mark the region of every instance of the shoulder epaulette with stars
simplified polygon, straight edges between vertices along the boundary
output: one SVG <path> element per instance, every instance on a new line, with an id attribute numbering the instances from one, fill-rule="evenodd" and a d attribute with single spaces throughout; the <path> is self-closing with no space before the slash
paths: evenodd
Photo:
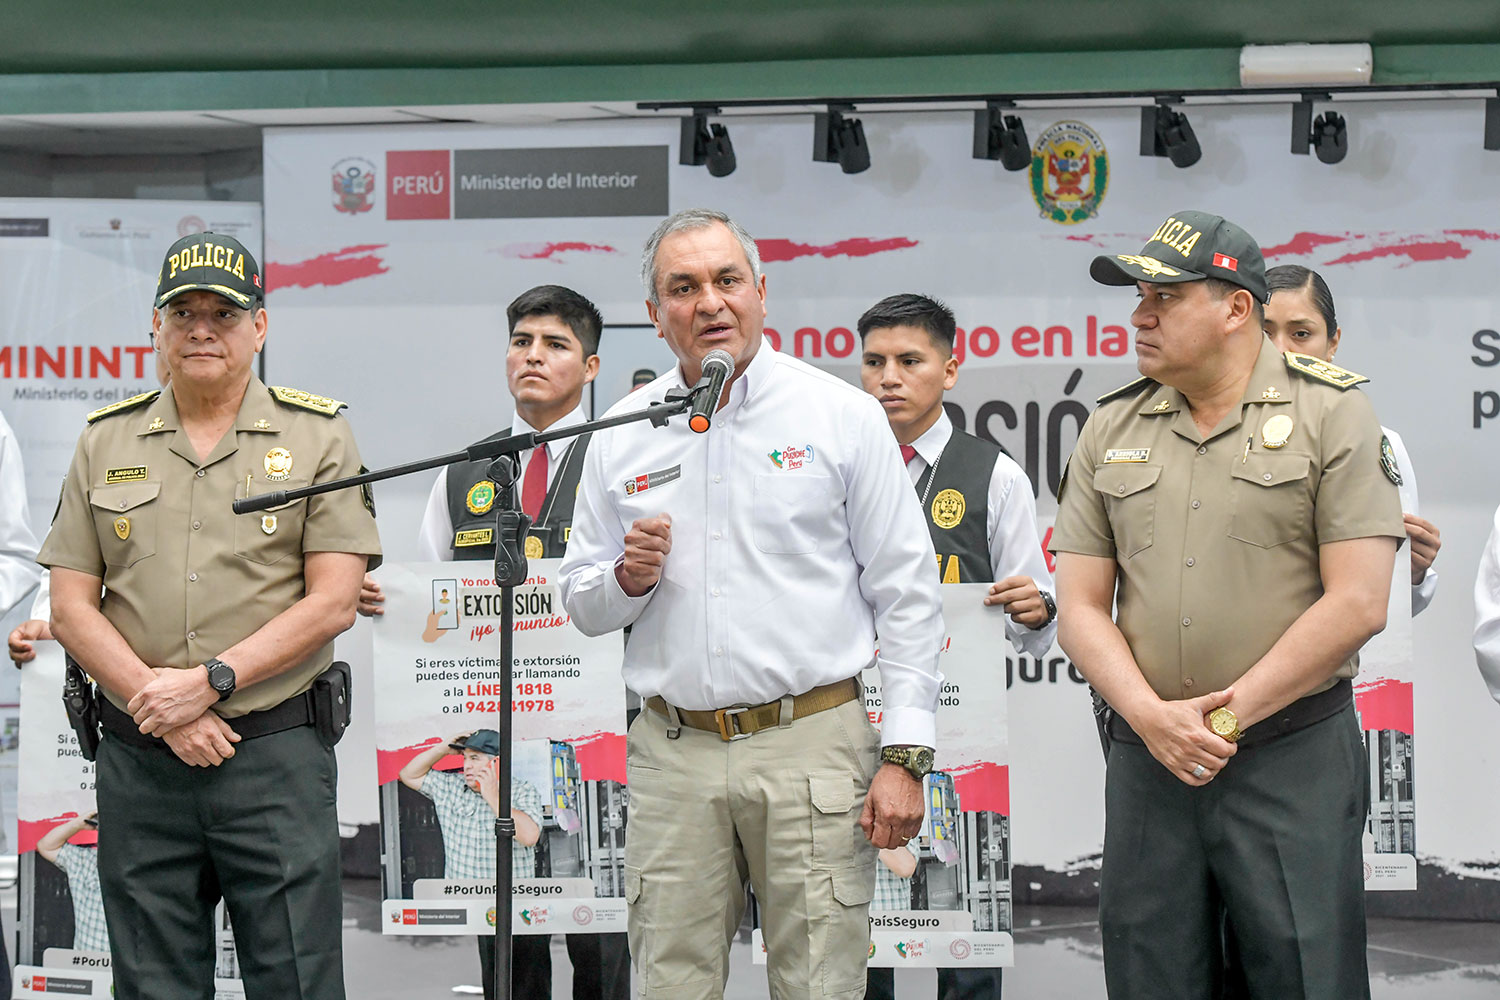
<path id="1" fill-rule="evenodd" d="M 314 394 L 302 390 L 272 385 L 269 390 L 278 401 L 287 405 L 316 412 L 329 417 L 337 415 L 338 411 L 346 406 L 345 402 Z"/>
<path id="2" fill-rule="evenodd" d="M 1155 380 L 1144 375 L 1130 382 L 1106 393 L 1097 398 L 1096 404 L 1101 404 L 1125 396 L 1143 388 L 1148 384 L 1155 385 Z"/>
<path id="3" fill-rule="evenodd" d="M 91 424 L 105 417 L 137 408 L 148 404 L 156 399 L 162 391 L 158 389 L 137 395 L 90 412 L 86 418 L 87 423 Z"/>
<path id="4" fill-rule="evenodd" d="M 1347 389 L 1370 380 L 1366 377 L 1344 369 L 1318 358 L 1290 351 L 1283 354 L 1288 368 L 1313 379 L 1333 385 L 1341 389 Z"/>

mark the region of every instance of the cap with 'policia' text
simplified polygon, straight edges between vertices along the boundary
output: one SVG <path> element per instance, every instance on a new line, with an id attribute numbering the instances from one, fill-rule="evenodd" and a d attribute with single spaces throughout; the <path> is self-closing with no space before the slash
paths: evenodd
<path id="1" fill-rule="evenodd" d="M 1138 281 L 1159 284 L 1184 282 L 1213 278 L 1229 282 L 1247 290 L 1261 303 L 1267 302 L 1269 297 L 1262 254 L 1255 240 L 1240 227 L 1216 215 L 1193 211 L 1177 212 L 1161 224 L 1139 254 L 1102 255 L 1095 258 L 1090 267 L 1090 275 L 1098 282 L 1109 285 L 1132 285 Z"/>
<path id="2" fill-rule="evenodd" d="M 234 237 L 205 232 L 184 237 L 172 245 L 164 259 L 158 279 L 158 286 L 154 305 L 158 309 L 175 297 L 190 291 L 199 290 L 217 293 L 242 308 L 248 308 L 265 296 L 261 272 L 252 254 Z"/>

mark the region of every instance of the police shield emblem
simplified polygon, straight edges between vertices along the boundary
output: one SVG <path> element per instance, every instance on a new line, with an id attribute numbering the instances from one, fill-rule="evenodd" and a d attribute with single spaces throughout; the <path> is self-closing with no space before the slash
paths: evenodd
<path id="1" fill-rule="evenodd" d="M 1064 225 L 1075 224 L 1096 216 L 1108 184 L 1108 161 L 1103 141 L 1092 128 L 1078 121 L 1062 121 L 1052 125 L 1040 134 L 1033 148 L 1030 176 L 1033 196 L 1042 216 Z"/>
<path id="2" fill-rule="evenodd" d="M 376 171 L 373 163 L 357 156 L 340 160 L 332 167 L 333 205 L 338 212 L 355 215 L 370 211 L 374 206 Z"/>

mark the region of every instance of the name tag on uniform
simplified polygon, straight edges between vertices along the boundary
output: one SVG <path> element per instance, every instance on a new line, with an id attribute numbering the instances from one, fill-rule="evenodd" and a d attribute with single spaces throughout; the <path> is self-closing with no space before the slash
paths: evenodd
<path id="1" fill-rule="evenodd" d="M 147 466 L 141 466 L 106 469 L 106 484 L 111 484 L 138 481 L 143 481 L 147 479 Z"/>
<path id="2" fill-rule="evenodd" d="M 454 543 L 454 548 L 490 545 L 493 541 L 493 529 L 489 528 L 469 530 L 456 532 Z"/>
<path id="3" fill-rule="evenodd" d="M 1116 463 L 1144 463 L 1148 461 L 1150 448 L 1132 448 L 1130 449 L 1107 449 L 1104 460 L 1105 464 Z"/>

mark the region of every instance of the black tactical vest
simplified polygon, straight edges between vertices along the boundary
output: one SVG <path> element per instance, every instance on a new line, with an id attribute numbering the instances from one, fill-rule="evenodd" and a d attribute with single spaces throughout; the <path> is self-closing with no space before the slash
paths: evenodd
<path id="1" fill-rule="evenodd" d="M 454 464 L 447 470 L 447 503 L 454 534 L 450 542 L 454 560 L 493 560 L 495 552 L 494 537 L 494 507 L 499 490 L 487 474 L 490 460 Z M 572 440 L 562 457 L 562 464 L 546 495 L 536 524 L 531 527 L 526 544 L 526 558 L 562 557 L 571 532 L 575 500 L 590 433 Z M 522 480 L 515 485 L 518 495 L 524 480 L 524 468 Z"/>
<path id="2" fill-rule="evenodd" d="M 941 582 L 946 583 L 993 582 L 987 531 L 988 490 L 996 460 L 1001 453 L 999 446 L 954 428 L 940 456 L 914 483 L 936 552 Z"/>

